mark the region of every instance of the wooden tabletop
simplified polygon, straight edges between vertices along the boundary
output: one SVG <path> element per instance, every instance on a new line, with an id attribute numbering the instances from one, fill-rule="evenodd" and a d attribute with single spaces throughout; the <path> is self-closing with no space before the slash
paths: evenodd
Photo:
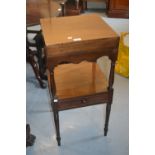
<path id="1" fill-rule="evenodd" d="M 60 63 L 60 60 L 65 61 L 71 59 L 77 62 L 78 61 L 89 59 L 95 59 L 100 56 L 106 55 L 110 55 L 111 54 L 113 50 L 118 48 L 119 38 L 119 37 L 112 29 L 99 15 L 95 14 L 82 14 L 84 15 L 75 16 L 59 17 L 49 18 L 45 18 L 40 20 L 41 26 L 46 47 L 46 56 L 48 60 L 48 64 L 50 62 L 49 67 L 51 63 L 55 64 Z"/>
<path id="2" fill-rule="evenodd" d="M 58 44 L 68 43 L 70 42 L 87 40 L 105 38 L 110 38 L 117 37 L 117 34 L 113 31 L 111 27 L 104 22 L 101 18 L 101 17 L 96 14 L 83 14 L 85 15 L 75 16 L 63 17 L 55 18 L 51 18 L 41 19 L 41 25 L 43 32 L 44 37 L 46 46 Z"/>

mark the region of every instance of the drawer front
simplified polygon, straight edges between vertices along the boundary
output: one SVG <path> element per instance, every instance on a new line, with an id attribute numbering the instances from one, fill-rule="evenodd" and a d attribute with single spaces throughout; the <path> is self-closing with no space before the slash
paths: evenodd
<path id="1" fill-rule="evenodd" d="M 61 100 L 57 100 L 57 102 L 55 104 L 56 108 L 58 111 L 70 109 L 83 107 L 88 106 L 100 104 L 106 103 L 111 99 L 112 95 L 110 93 L 106 92 L 102 93 L 100 93 L 92 95 L 80 97 L 73 98 Z"/>

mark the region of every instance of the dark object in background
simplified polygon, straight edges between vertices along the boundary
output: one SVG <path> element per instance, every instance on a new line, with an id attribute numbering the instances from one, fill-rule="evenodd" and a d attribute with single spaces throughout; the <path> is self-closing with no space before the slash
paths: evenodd
<path id="1" fill-rule="evenodd" d="M 37 136 L 32 135 L 31 132 L 30 125 L 28 124 L 26 124 L 26 147 L 31 146 L 34 144 L 36 137 Z"/>
<path id="2" fill-rule="evenodd" d="M 81 0 L 67 0 L 65 4 L 64 5 L 64 11 L 62 11 L 64 16 L 68 16 L 79 15 L 84 12 L 83 3 L 83 1 Z"/>

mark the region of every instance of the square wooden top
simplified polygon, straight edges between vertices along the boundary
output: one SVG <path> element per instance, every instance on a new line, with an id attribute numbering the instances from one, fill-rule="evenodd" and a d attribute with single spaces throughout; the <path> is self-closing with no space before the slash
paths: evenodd
<path id="1" fill-rule="evenodd" d="M 106 22 L 102 20 L 100 16 L 96 14 L 85 14 L 83 15 L 76 16 L 58 17 L 42 19 L 41 20 L 41 26 L 43 33 L 44 38 L 46 47 L 46 54 L 47 62 L 50 66 L 49 62 L 53 64 L 59 62 L 55 62 L 58 60 L 65 61 L 69 61 L 69 59 L 75 60 L 81 61 L 86 60 L 90 58 L 96 59 L 96 58 L 98 52 L 98 57 L 99 56 L 108 55 L 110 55 L 112 52 L 114 56 L 113 50 L 118 48 L 119 41 L 119 37 Z M 101 54 L 99 55 L 98 51 Z"/>
<path id="2" fill-rule="evenodd" d="M 43 33 L 43 34 L 45 41 L 46 46 L 54 45 L 59 44 L 69 43 L 79 41 L 91 40 L 103 38 L 113 38 L 118 37 L 116 33 L 114 32 L 110 26 L 103 21 L 99 15 L 95 14 L 85 14 L 83 15 L 75 16 L 61 17 L 51 18 L 47 18 L 41 19 L 41 26 Z"/>

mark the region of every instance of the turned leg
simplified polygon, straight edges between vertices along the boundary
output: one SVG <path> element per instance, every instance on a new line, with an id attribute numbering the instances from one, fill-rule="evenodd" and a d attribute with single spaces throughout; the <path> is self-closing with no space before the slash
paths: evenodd
<path id="1" fill-rule="evenodd" d="M 29 54 L 28 55 L 29 61 L 32 67 L 36 77 L 41 87 L 42 88 L 46 88 L 46 85 L 42 80 L 40 76 L 39 70 L 36 62 L 34 58 L 34 56 L 29 50 Z"/>
<path id="2" fill-rule="evenodd" d="M 41 47 L 37 47 L 37 53 L 38 51 L 37 55 L 38 57 L 39 71 L 40 75 L 43 80 L 47 80 L 47 76 L 45 74 L 45 69 L 46 71 L 45 66 L 45 62 L 43 57 L 42 56 L 42 48 Z"/>
<path id="3" fill-rule="evenodd" d="M 41 77 L 44 75 L 44 71 L 43 64 L 44 66 L 42 56 L 42 51 L 39 47 L 37 50 L 38 54 L 38 59 L 39 69 Z"/>
<path id="4" fill-rule="evenodd" d="M 42 53 L 43 53 L 42 49 L 44 46 L 44 41 L 41 33 L 37 34 L 37 36 L 35 38 L 37 50 L 37 54 L 38 58 L 39 69 L 40 75 L 42 79 L 47 80 L 47 76 L 45 75 L 45 71 L 46 71 L 44 58 L 42 57 Z"/>

